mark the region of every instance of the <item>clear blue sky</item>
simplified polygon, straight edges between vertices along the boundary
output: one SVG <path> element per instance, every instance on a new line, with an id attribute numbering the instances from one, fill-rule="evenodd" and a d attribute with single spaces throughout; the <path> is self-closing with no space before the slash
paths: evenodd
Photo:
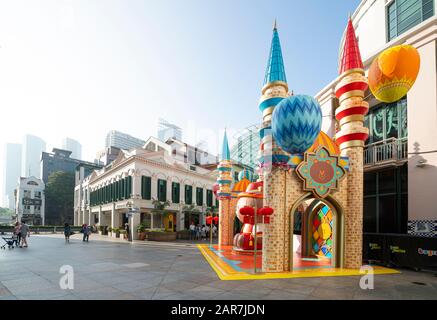
<path id="1" fill-rule="evenodd" d="M 151 135 L 156 135 L 156 121 L 159 116 L 182 127 L 188 142 L 194 143 L 210 131 L 217 133 L 226 126 L 232 131 L 261 121 L 261 115 L 257 106 L 269 52 L 273 19 L 277 19 L 289 87 L 295 92 L 313 95 L 336 76 L 339 43 L 350 13 L 358 6 L 359 0 L 315 0 L 295 1 L 227 0 L 215 1 L 193 0 L 50 0 L 17 0 L 0 2 L 0 103 L 6 123 L 0 127 L 0 143 L 19 142 L 24 133 L 36 134 L 46 140 L 49 147 L 59 146 L 62 138 L 68 136 L 82 142 L 84 159 L 92 160 L 96 151 L 103 148 L 106 131 L 117 129 L 145 139 Z M 210 143 L 211 152 L 217 152 L 220 146 Z"/>

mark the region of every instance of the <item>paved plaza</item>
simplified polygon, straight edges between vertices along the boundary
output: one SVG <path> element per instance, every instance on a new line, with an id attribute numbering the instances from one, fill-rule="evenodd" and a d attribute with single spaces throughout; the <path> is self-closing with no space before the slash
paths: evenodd
<path id="1" fill-rule="evenodd" d="M 116 240 L 111 242 L 101 236 L 93 235 L 89 243 L 83 243 L 78 235 L 73 236 L 70 244 L 65 244 L 62 235 L 32 235 L 29 240 L 29 248 L 0 250 L 0 300 L 31 299 L 52 299 L 56 300 L 71 299 L 166 299 L 176 300 L 191 299 L 320 299 L 437 299 L 437 278 L 433 273 L 401 270 L 401 274 L 383 275 L 375 275 L 375 290 L 360 290 L 358 276 L 263 280 L 231 281 L 221 281 L 202 256 L 195 244 L 181 242 L 175 243 L 136 242 L 132 244 Z M 71 265 L 74 270 L 74 290 L 61 290 L 59 283 L 61 277 L 60 268 L 64 265 Z"/>

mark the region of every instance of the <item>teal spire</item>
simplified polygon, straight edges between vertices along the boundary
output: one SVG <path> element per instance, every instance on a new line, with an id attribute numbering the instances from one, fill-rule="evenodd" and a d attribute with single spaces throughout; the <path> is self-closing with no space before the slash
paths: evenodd
<path id="1" fill-rule="evenodd" d="M 226 130 L 225 130 L 222 147 L 222 151 L 220 160 L 230 160 L 230 153 L 227 136 L 226 134 Z"/>
<path id="2" fill-rule="evenodd" d="M 277 32 L 276 19 L 273 28 L 273 34 L 268 63 L 265 75 L 264 84 L 265 85 L 272 82 L 277 81 L 287 82 L 281 48 L 278 31 Z"/>

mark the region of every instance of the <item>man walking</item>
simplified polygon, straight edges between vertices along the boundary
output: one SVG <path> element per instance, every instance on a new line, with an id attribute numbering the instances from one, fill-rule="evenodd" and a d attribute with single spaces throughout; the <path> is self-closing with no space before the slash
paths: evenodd
<path id="1" fill-rule="evenodd" d="M 30 237 L 30 229 L 28 225 L 27 225 L 25 221 L 22 221 L 21 228 L 20 227 L 21 239 L 21 243 L 20 248 L 24 247 L 28 247 L 27 238 L 29 235 Z"/>

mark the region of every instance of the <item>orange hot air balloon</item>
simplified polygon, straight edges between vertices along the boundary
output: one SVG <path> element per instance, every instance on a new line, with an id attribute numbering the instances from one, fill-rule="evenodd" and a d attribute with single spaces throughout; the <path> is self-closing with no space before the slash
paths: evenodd
<path id="1" fill-rule="evenodd" d="M 396 101 L 403 97 L 407 93 L 414 83 L 418 74 L 420 66 L 420 57 L 418 51 L 412 45 L 398 45 L 384 50 L 372 63 L 369 70 L 368 81 L 369 79 L 369 87 L 374 96 L 379 100 L 388 103 Z"/>

